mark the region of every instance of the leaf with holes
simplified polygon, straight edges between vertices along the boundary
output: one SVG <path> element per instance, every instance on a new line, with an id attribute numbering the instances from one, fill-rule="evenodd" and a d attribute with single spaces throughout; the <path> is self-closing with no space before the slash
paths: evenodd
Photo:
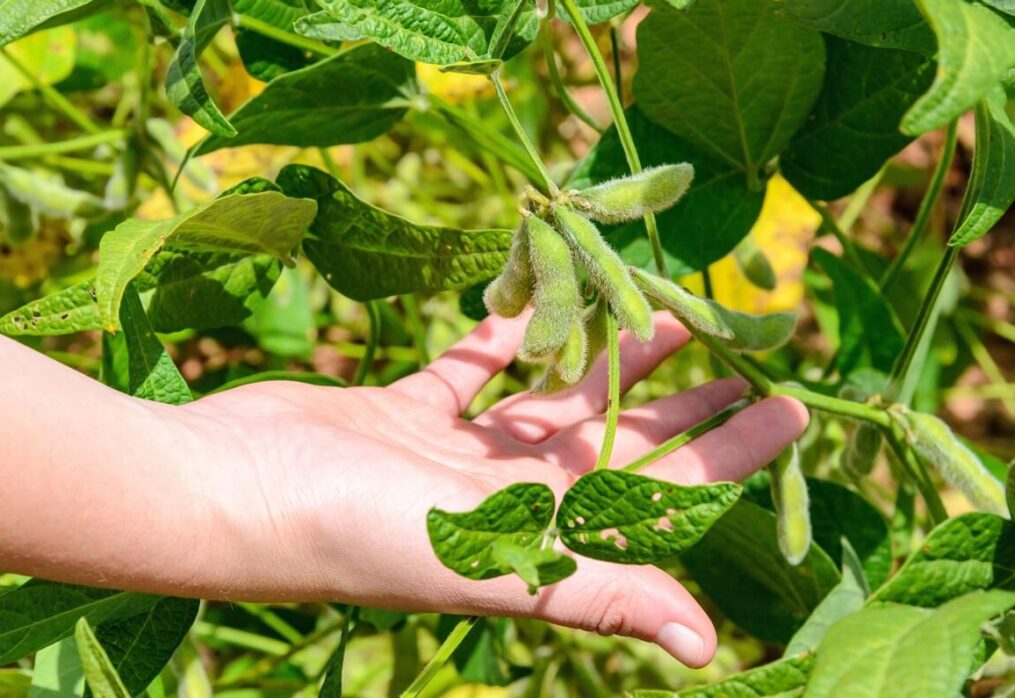
<path id="1" fill-rule="evenodd" d="M 892 604 L 874 606 L 844 618 L 831 627 L 819 647 L 815 666 L 807 687 L 807 698 L 837 698 L 844 695 L 843 686 L 849 686 L 848 694 L 868 698 L 894 698 L 898 696 L 954 696 L 958 694 L 976 659 L 976 649 L 981 641 L 980 625 L 1015 605 L 1015 593 L 999 591 L 976 592 L 951 600 L 935 610 Z"/>
<path id="2" fill-rule="evenodd" d="M 967 110 L 994 88 L 1015 65 L 1015 17 L 1003 15 L 980 3 L 954 0 L 916 0 L 921 10 L 934 30 L 938 44 L 937 58 L 938 68 L 934 82 L 927 93 L 917 101 L 904 117 L 901 128 L 904 133 L 916 135 L 944 126 Z"/>
<path id="3" fill-rule="evenodd" d="M 348 297 L 362 301 L 408 293 L 460 289 L 496 276 L 506 263 L 514 235 L 508 230 L 462 230 L 440 226 L 420 225 L 376 208 L 360 200 L 343 184 L 326 173 L 305 165 L 290 165 L 282 169 L 277 181 L 288 195 L 315 199 L 318 205 L 318 213 L 303 244 L 305 254 L 332 287 Z"/>
<path id="4" fill-rule="evenodd" d="M 1006 110 L 1007 97 L 1003 89 L 996 87 L 975 107 L 976 144 L 974 160 L 963 208 L 968 211 L 947 244 L 953 246 L 964 246 L 982 237 L 999 221 L 1015 200 L 1015 124 Z"/>
<path id="5" fill-rule="evenodd" d="M 780 153 L 789 142 L 794 132 L 802 125 L 820 91 L 825 65 L 825 48 L 819 32 L 778 18 L 772 3 L 753 0 L 714 0 L 696 3 L 684 12 L 659 3 L 638 28 L 639 68 L 632 87 L 640 109 L 653 121 L 681 136 L 724 163 L 741 171 L 753 189 L 759 186 L 767 163 Z"/>
<path id="6" fill-rule="evenodd" d="M 427 519 L 427 528 L 431 543 L 438 558 L 446 567 L 470 579 L 488 579 L 516 572 L 532 588 L 559 581 L 575 571 L 574 561 L 542 546 L 553 517 L 555 499 L 551 490 L 543 484 L 517 483 L 495 493 L 486 499 L 474 511 L 454 513 L 435 508 L 430 510 Z"/>
<path id="7" fill-rule="evenodd" d="M 694 544 L 730 509 L 740 496 L 741 487 L 734 483 L 717 483 L 701 486 L 686 487 L 631 473 L 605 470 L 586 473 L 564 495 L 557 518 L 561 539 L 568 548 L 584 556 L 627 564 L 641 564 L 662 562 L 671 559 Z"/>
<path id="8" fill-rule="evenodd" d="M 411 60 L 427 63 L 446 65 L 490 58 L 497 43 L 499 30 L 518 4 L 509 0 L 479 0 L 475 3 L 455 0 L 318 0 L 324 12 L 336 21 L 332 26 L 314 16 L 296 23 L 296 31 L 320 38 L 342 40 L 367 38 Z M 535 6 L 523 9 L 503 55 L 505 59 L 514 56 L 535 37 L 537 26 Z M 333 27 L 334 33 L 323 32 L 323 27 Z"/>
<path id="9" fill-rule="evenodd" d="M 166 93 L 171 102 L 210 132 L 225 138 L 236 136 L 236 131 L 208 94 L 197 60 L 217 32 L 227 21 L 230 13 L 228 0 L 197 0 L 191 13 L 179 44 L 168 67 L 166 75 Z"/>
<path id="10" fill-rule="evenodd" d="M 118 309 L 126 287 L 148 264 L 168 241 L 177 247 L 202 252 L 230 252 L 265 253 L 287 261 L 313 219 L 317 207 L 313 201 L 289 198 L 277 192 L 268 191 L 249 195 L 234 194 L 222 197 L 171 219 L 156 222 L 130 219 L 103 237 L 100 247 L 100 260 L 96 278 L 96 289 L 103 326 L 112 331 L 116 330 Z"/>
<path id="11" fill-rule="evenodd" d="M 195 155 L 203 155 L 224 147 L 236 147 L 251 144 L 292 145 L 302 147 L 320 147 L 368 141 L 390 130 L 406 113 L 405 95 L 415 75 L 412 63 L 376 45 L 365 45 L 321 62 L 277 77 L 261 92 L 239 107 L 229 118 L 237 133 L 234 137 L 210 136 L 196 147 Z"/>
<path id="12" fill-rule="evenodd" d="M 89 330 L 98 330 L 103 328 L 95 298 L 94 281 L 86 281 L 31 302 L 15 310 L 0 318 L 0 333 L 9 336 L 39 336 L 60 335 Z"/>

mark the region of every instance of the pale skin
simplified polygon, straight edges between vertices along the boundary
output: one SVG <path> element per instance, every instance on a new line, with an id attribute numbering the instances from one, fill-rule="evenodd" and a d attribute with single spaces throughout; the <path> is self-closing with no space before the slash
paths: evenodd
<path id="1" fill-rule="evenodd" d="M 576 478 L 593 467 L 603 432 L 607 369 L 602 356 L 582 384 L 555 396 L 513 395 L 469 422 L 460 417 L 482 385 L 511 362 L 523 336 L 525 320 L 491 317 L 426 369 L 385 388 L 336 389 L 285 382 L 253 384 L 202 399 L 179 408 L 129 398 L 6 338 L 0 337 L 0 554 L 0 570 L 67 582 L 206 599 L 262 601 L 338 601 L 391 609 L 540 618 L 561 625 L 656 642 L 685 664 L 702 667 L 715 655 L 716 637 L 712 622 L 691 595 L 671 576 L 653 566 L 622 566 L 578 557 L 578 573 L 532 597 L 517 577 L 472 582 L 443 567 L 431 551 L 424 521 L 430 507 L 467 511 L 495 491 L 518 481 L 547 483 L 559 497 Z M 786 398 L 767 398 L 736 415 L 725 424 L 642 470 L 643 474 L 684 484 L 741 479 L 767 463 L 804 431 L 808 417 L 802 404 Z M 739 379 L 724 379 L 622 412 L 611 467 L 619 467 L 738 399 L 746 387 Z M 687 331 L 668 315 L 656 314 L 656 338 L 646 345 L 622 336 L 622 387 L 629 387 L 689 340 Z"/>

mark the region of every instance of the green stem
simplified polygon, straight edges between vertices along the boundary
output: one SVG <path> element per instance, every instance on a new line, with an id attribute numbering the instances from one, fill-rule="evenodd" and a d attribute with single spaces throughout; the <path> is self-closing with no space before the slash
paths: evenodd
<path id="1" fill-rule="evenodd" d="M 433 657 L 405 691 L 401 694 L 402 698 L 414 698 L 420 695 L 422 691 L 426 686 L 449 660 L 454 652 L 475 626 L 479 618 L 473 616 L 465 618 L 458 623 L 441 645 Z"/>
<path id="2" fill-rule="evenodd" d="M 978 337 L 969 324 L 962 316 L 952 317 L 952 323 L 957 332 L 970 351 L 973 357 L 983 371 L 992 386 L 1007 387 L 1007 382 L 1003 372 L 989 352 L 982 340 Z M 998 397 L 1011 417 L 1015 419 L 1015 396 L 1001 392 Z"/>
<path id="3" fill-rule="evenodd" d="M 751 404 L 749 399 L 741 399 L 723 410 L 695 425 L 680 434 L 673 437 L 654 449 L 638 458 L 621 469 L 627 472 L 635 472 L 655 461 L 660 459 L 702 435 L 723 424 L 736 414 Z"/>
<path id="4" fill-rule="evenodd" d="M 888 163 L 886 163 L 876 174 L 858 188 L 850 199 L 845 209 L 837 221 L 839 228 L 844 231 L 849 231 L 853 226 L 887 171 Z"/>
<path id="5" fill-rule="evenodd" d="M 253 31 L 261 35 L 292 47 L 327 57 L 336 56 L 340 50 L 309 38 L 293 34 L 254 17 L 243 14 L 234 15 L 235 26 Z"/>
<path id="6" fill-rule="evenodd" d="M 10 161 L 20 159 L 36 158 L 49 155 L 70 153 L 89 149 L 99 145 L 121 141 L 127 137 L 127 132 L 119 129 L 114 129 L 60 141 L 45 143 L 0 147 L 0 160 Z"/>
<path id="7" fill-rule="evenodd" d="M 1015 343 L 1015 325 L 999 319 L 988 316 L 980 312 L 971 309 L 961 308 L 957 311 L 960 316 L 978 326 L 988 330 L 998 336 L 1011 342 Z"/>
<path id="8" fill-rule="evenodd" d="M 413 339 L 418 354 L 420 369 L 431 363 L 431 359 L 426 342 L 426 330 L 416 298 L 412 293 L 400 296 L 406 317 L 406 322 L 409 327 L 410 333 Z"/>
<path id="9" fill-rule="evenodd" d="M 381 316 L 378 304 L 380 301 L 368 301 L 365 305 L 367 311 L 369 323 L 369 332 L 363 356 L 358 365 L 352 385 L 357 386 L 363 385 L 373 365 L 380 338 L 381 326 Z"/>
<path id="10" fill-rule="evenodd" d="M 552 85 L 560 100 L 570 112 L 597 132 L 601 134 L 604 130 L 602 126 L 596 122 L 586 110 L 577 103 L 565 85 L 558 67 L 553 45 L 551 25 L 548 18 L 540 24 L 540 40 L 544 53 L 544 58 Z"/>
<path id="11" fill-rule="evenodd" d="M 89 133 L 96 134 L 102 131 L 98 124 L 76 107 L 58 91 L 51 86 L 45 84 L 23 64 L 4 48 L 0 48 L 0 54 L 26 79 L 31 83 L 34 88 L 40 92 L 44 99 L 52 106 L 81 128 Z"/>
<path id="12" fill-rule="evenodd" d="M 907 446 L 899 435 L 897 426 L 893 424 L 890 428 L 885 430 L 886 439 L 895 455 L 910 478 L 916 485 L 928 508 L 928 512 L 934 524 L 938 524 L 948 519 L 947 511 L 926 469 L 917 459 L 912 450 Z"/>
<path id="13" fill-rule="evenodd" d="M 498 70 L 490 75 L 490 80 L 494 87 L 502 108 L 507 116 L 516 135 L 526 151 L 530 159 L 538 172 L 545 191 L 553 198 L 559 194 L 559 190 L 554 182 L 534 145 L 529 138 L 522 125 L 507 96 L 500 78 L 500 71 Z"/>
<path id="14" fill-rule="evenodd" d="M 885 410 L 879 407 L 821 394 L 795 385 L 787 384 L 773 384 L 768 394 L 775 396 L 783 396 L 795 398 L 810 408 L 839 416 L 871 423 L 884 427 L 891 426 L 891 420 Z"/>
<path id="15" fill-rule="evenodd" d="M 604 469 L 608 466 L 613 449 L 619 417 L 620 387 L 619 329 L 615 318 L 611 313 L 607 313 L 607 327 L 606 327 L 608 342 L 607 348 L 608 356 L 608 395 L 605 428 L 602 445 L 593 469 L 597 470 Z"/>
<path id="16" fill-rule="evenodd" d="M 515 168 L 531 181 L 538 181 L 541 177 L 538 167 L 534 166 L 525 150 L 514 142 L 495 131 L 474 116 L 432 95 L 428 95 L 427 100 L 447 123 L 458 129 L 476 144 L 481 153 L 489 152 L 505 163 Z"/>
<path id="17" fill-rule="evenodd" d="M 931 321 L 936 314 L 939 297 L 954 263 L 959 254 L 959 248 L 949 246 L 946 250 L 924 297 L 917 317 L 910 331 L 905 345 L 893 368 L 886 393 L 886 398 L 890 401 L 897 401 L 905 392 L 909 392 L 906 385 L 912 382 L 914 372 L 921 368 L 914 361 L 924 335 L 937 323 Z M 908 402 L 908 395 L 904 401 Z"/>
<path id="18" fill-rule="evenodd" d="M 952 121 L 947 129 L 944 145 L 930 182 L 922 200 L 912 227 L 901 249 L 879 280 L 879 288 L 885 293 L 897 281 L 900 273 L 908 257 L 927 229 L 933 211 L 942 191 L 945 180 L 950 169 L 956 151 L 957 135 L 957 121 Z"/>
<path id="19" fill-rule="evenodd" d="M 613 63 L 614 75 L 614 80 L 618 94 L 618 99 L 622 104 L 624 100 L 623 87 L 623 77 L 619 41 L 618 28 L 616 23 L 611 23 L 610 30 L 611 54 Z"/>
<path id="20" fill-rule="evenodd" d="M 631 173 L 636 174 L 643 170 L 630 128 L 625 116 L 623 106 L 603 57 L 587 24 L 581 14 L 574 0 L 559 0 L 567 14 L 592 62 L 597 78 L 606 96 L 617 132 Z M 650 213 L 644 217 L 647 234 L 651 245 L 656 266 L 660 275 L 669 278 L 666 262 L 655 217 Z"/>

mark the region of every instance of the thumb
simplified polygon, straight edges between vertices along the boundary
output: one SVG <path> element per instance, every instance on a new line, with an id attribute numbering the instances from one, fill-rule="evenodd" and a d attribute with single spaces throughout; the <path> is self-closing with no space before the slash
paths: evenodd
<path id="1" fill-rule="evenodd" d="M 525 615 L 558 624 L 608 635 L 618 634 L 656 643 L 685 665 L 697 668 L 710 662 L 716 652 L 716 636 L 714 626 L 705 612 L 687 590 L 668 574 L 656 567 L 621 565 L 577 557 L 578 569 L 575 574 L 559 583 L 542 589 L 532 600 L 532 608 L 521 611 Z"/>

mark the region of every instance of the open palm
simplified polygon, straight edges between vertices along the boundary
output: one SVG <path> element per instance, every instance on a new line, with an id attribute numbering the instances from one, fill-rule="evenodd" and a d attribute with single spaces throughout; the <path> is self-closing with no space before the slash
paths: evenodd
<path id="1" fill-rule="evenodd" d="M 453 512 L 472 509 L 493 492 L 518 481 L 546 483 L 559 498 L 576 478 L 593 467 L 603 435 L 608 374 L 604 356 L 580 385 L 551 397 L 523 393 L 507 398 L 470 422 L 460 416 L 484 384 L 511 361 L 524 333 L 525 319 L 490 318 L 427 368 L 386 388 L 332 389 L 293 383 L 255 384 L 210 397 L 183 408 L 206 430 L 211 423 L 223 448 L 218 472 L 223 508 L 261 553 L 249 557 L 250 570 L 222 583 L 224 595 L 266 600 L 319 598 L 394 609 L 535 617 L 568 626 L 656 641 L 683 662 L 697 667 L 712 659 L 716 636 L 708 617 L 686 590 L 667 574 L 653 566 L 622 566 L 579 557 L 577 574 L 531 597 L 517 577 L 472 582 L 443 567 L 430 548 L 425 525 L 427 511 L 434 505 Z M 684 484 L 740 479 L 767 463 L 802 432 L 808 420 L 804 406 L 787 398 L 768 398 L 739 413 L 723 425 L 644 469 L 643 474 Z M 740 398 L 746 385 L 738 379 L 723 379 L 622 412 L 610 466 L 623 465 Z M 656 314 L 656 338 L 646 345 L 624 335 L 621 340 L 622 388 L 626 390 L 689 340 L 688 332 L 669 315 Z"/>

